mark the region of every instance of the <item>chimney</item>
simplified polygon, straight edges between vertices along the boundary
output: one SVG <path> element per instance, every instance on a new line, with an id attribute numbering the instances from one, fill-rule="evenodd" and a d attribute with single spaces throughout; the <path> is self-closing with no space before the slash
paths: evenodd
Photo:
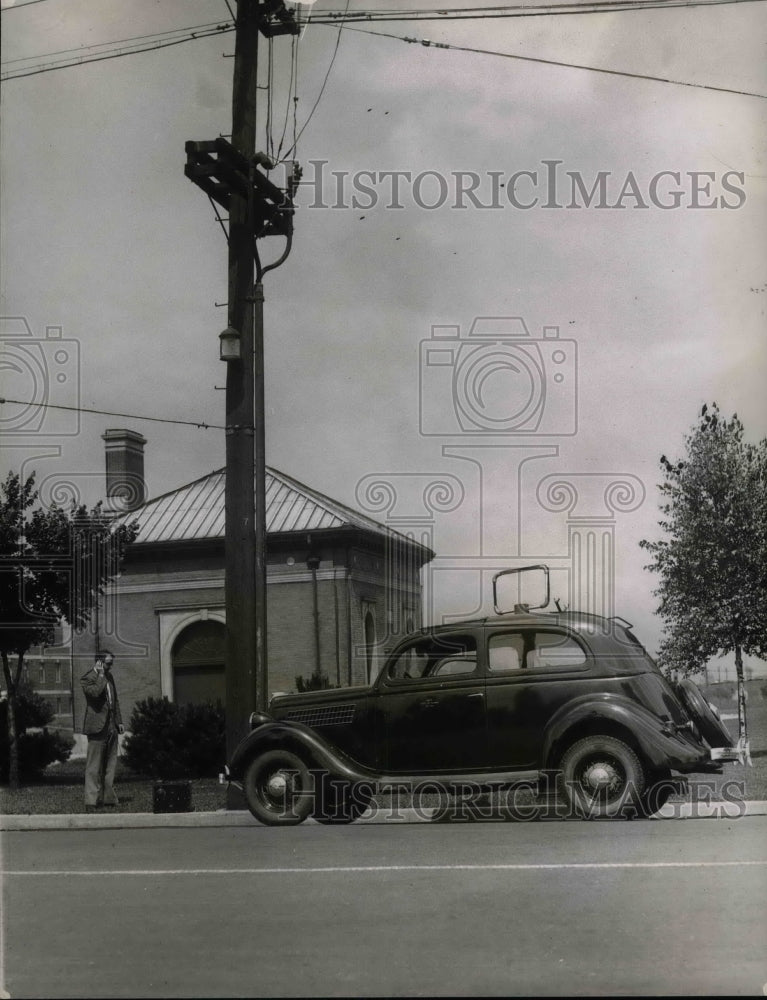
<path id="1" fill-rule="evenodd" d="M 106 471 L 106 494 L 112 508 L 124 512 L 134 510 L 146 501 L 146 488 L 144 476 L 144 447 L 146 440 L 140 433 L 125 429 L 107 429 L 101 438 L 105 443 Z"/>

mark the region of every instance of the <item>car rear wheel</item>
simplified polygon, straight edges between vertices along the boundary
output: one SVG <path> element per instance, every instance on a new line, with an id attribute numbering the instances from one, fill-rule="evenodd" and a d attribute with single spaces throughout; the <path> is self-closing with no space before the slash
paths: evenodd
<path id="1" fill-rule="evenodd" d="M 263 754 L 253 759 L 246 769 L 243 782 L 243 789 L 249 810 L 261 822 L 267 825 L 297 825 L 304 821 L 310 813 L 313 802 L 312 778 L 303 760 L 289 751 L 275 750 Z"/>
<path id="2" fill-rule="evenodd" d="M 582 818 L 628 817 L 642 814 L 641 801 L 645 788 L 645 773 L 641 762 L 634 750 L 616 737 L 595 735 L 581 739 L 566 750 L 560 762 L 559 789 L 568 807 L 568 814 Z"/>
<path id="3" fill-rule="evenodd" d="M 718 716 L 715 709 L 708 701 L 695 683 L 689 679 L 684 679 L 677 684 L 677 690 L 684 706 L 692 718 L 702 736 L 711 747 L 727 747 L 732 746 L 732 738 L 726 727 Z"/>

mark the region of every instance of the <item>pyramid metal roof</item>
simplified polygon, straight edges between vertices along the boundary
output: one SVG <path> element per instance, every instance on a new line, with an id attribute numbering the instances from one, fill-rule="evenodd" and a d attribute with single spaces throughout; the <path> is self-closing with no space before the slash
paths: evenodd
<path id="1" fill-rule="evenodd" d="M 117 521 L 138 522 L 140 530 L 135 544 L 160 543 L 223 538 L 225 530 L 225 469 L 220 469 L 173 491 L 148 501 L 134 510 L 121 516 Z M 422 549 L 426 547 L 356 511 L 312 489 L 283 473 L 267 467 L 265 484 L 267 533 L 300 532 L 329 529 L 355 528 L 386 537 L 407 541 Z"/>

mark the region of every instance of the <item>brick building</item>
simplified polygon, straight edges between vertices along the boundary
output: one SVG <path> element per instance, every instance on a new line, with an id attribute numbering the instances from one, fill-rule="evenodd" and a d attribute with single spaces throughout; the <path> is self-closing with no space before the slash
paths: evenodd
<path id="1" fill-rule="evenodd" d="M 225 699 L 224 502 L 225 470 L 220 470 L 143 504 L 143 437 L 132 432 L 110 430 L 103 436 L 107 446 L 107 495 L 124 498 L 132 509 L 125 517 L 139 522 L 140 534 L 126 556 L 121 575 L 108 590 L 90 629 L 73 640 L 73 666 L 75 681 L 89 668 L 96 647 L 108 647 L 116 656 L 115 672 L 126 722 L 137 699 L 164 695 L 179 702 Z M 376 674 L 382 653 L 402 634 L 421 625 L 420 568 L 435 555 L 426 546 L 388 528 L 276 470 L 267 469 L 266 486 L 269 692 L 295 690 L 296 678 L 321 671 L 333 686 L 367 683 Z M 75 729 L 82 724 L 83 700 L 79 683 L 74 684 Z"/>

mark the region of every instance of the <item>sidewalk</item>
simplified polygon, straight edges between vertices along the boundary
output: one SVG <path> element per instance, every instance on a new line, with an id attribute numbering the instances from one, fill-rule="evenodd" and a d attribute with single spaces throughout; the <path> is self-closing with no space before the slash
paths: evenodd
<path id="1" fill-rule="evenodd" d="M 0 816 L 0 832 L 45 830 L 213 827 L 261 827 L 260 823 L 247 811 L 234 811 L 220 810 L 215 812 L 151 813 L 41 814 Z M 767 815 L 767 801 L 709 802 L 667 803 L 651 820 L 683 819 L 722 819 L 731 821 L 744 816 Z M 432 821 L 423 811 L 400 806 L 392 816 L 387 808 L 361 817 L 353 825 L 380 824 L 426 823 Z M 500 820 L 485 819 L 476 822 L 499 822 Z"/>

